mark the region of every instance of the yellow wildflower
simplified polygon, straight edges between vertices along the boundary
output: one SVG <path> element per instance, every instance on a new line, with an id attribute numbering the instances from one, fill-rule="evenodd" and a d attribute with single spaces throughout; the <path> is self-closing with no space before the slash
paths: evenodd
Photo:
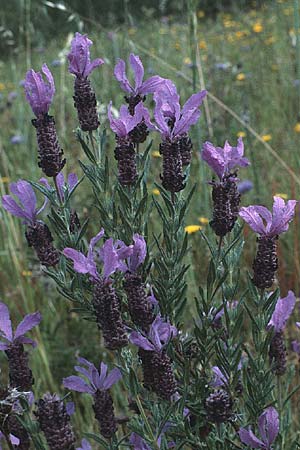
<path id="1" fill-rule="evenodd" d="M 240 39 L 245 36 L 245 32 L 243 31 L 239 31 L 235 32 L 235 35 L 237 39 Z"/>
<path id="2" fill-rule="evenodd" d="M 279 197 L 285 200 L 289 199 L 288 198 L 288 195 L 284 193 L 275 193 L 274 196 Z"/>
<path id="3" fill-rule="evenodd" d="M 263 31 L 263 27 L 261 23 L 259 22 L 257 22 L 253 25 L 252 30 L 256 33 L 261 33 Z"/>
<path id="4" fill-rule="evenodd" d="M 206 50 L 207 49 L 207 45 L 205 40 L 200 40 L 199 43 L 199 48 L 203 50 Z"/>
<path id="5" fill-rule="evenodd" d="M 270 36 L 269 38 L 264 41 L 266 45 L 270 45 L 274 43 L 276 40 L 274 36 Z"/>
<path id="6" fill-rule="evenodd" d="M 8 177 L 1 177 L 0 180 L 2 183 L 9 183 L 10 182 L 10 178 Z"/>
<path id="7" fill-rule="evenodd" d="M 270 134 L 265 134 L 267 135 L 262 135 L 261 137 L 264 142 L 268 142 L 272 139 L 272 135 Z"/>
<path id="8" fill-rule="evenodd" d="M 197 13 L 198 18 L 204 18 L 205 16 L 205 11 L 201 10 L 200 9 Z"/>
<path id="9" fill-rule="evenodd" d="M 128 34 L 131 36 L 136 34 L 137 30 L 138 29 L 131 27 L 133 28 L 129 28 L 128 30 Z"/>
<path id="10" fill-rule="evenodd" d="M 246 75 L 243 73 L 238 73 L 236 77 L 237 81 L 242 81 L 246 79 Z"/>
<path id="11" fill-rule="evenodd" d="M 33 276 L 32 275 L 32 271 L 27 270 L 23 270 L 22 272 L 22 276 L 27 277 Z"/>
<path id="12" fill-rule="evenodd" d="M 177 42 L 179 41 L 175 42 L 174 46 L 176 50 L 180 50 L 181 48 L 181 46 L 179 42 Z"/>
<path id="13" fill-rule="evenodd" d="M 240 131 L 237 133 L 237 137 L 242 137 L 242 138 L 246 137 L 246 133 L 244 131 Z"/>
<path id="14" fill-rule="evenodd" d="M 199 222 L 203 225 L 207 225 L 209 223 L 209 219 L 205 217 L 202 217 L 202 216 L 198 218 Z"/>
<path id="15" fill-rule="evenodd" d="M 199 225 L 189 225 L 185 227 L 185 232 L 188 234 L 192 234 L 202 229 L 203 228 Z"/>
<path id="16" fill-rule="evenodd" d="M 155 188 L 153 189 L 152 190 L 152 194 L 155 195 L 160 195 L 160 193 L 159 189 Z"/>
<path id="17" fill-rule="evenodd" d="M 183 61 L 184 63 L 184 64 L 188 65 L 192 63 L 191 59 L 189 57 L 185 57 Z"/>
<path id="18" fill-rule="evenodd" d="M 161 156 L 161 155 L 159 151 L 153 151 L 152 154 L 152 156 L 156 158 L 160 158 Z"/>
<path id="19" fill-rule="evenodd" d="M 300 133 L 300 122 L 297 122 L 295 126 L 294 127 L 294 131 L 298 133 Z"/>
<path id="20" fill-rule="evenodd" d="M 6 87 L 4 83 L 0 83 L 0 91 L 4 91 Z"/>

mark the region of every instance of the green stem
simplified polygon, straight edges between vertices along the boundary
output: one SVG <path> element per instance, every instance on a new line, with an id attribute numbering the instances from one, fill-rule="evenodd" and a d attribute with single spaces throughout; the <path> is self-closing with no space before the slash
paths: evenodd
<path id="1" fill-rule="evenodd" d="M 155 450 L 159 450 L 159 447 L 156 440 L 151 427 L 149 423 L 143 407 L 139 397 L 137 394 L 136 399 L 137 405 L 138 407 L 145 424 L 145 425 L 150 437 Z"/>

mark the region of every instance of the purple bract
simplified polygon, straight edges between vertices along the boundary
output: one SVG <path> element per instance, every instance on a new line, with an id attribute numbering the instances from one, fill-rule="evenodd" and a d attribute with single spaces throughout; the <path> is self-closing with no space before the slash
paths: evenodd
<path id="1" fill-rule="evenodd" d="M 78 450 L 92 450 L 92 448 L 90 444 L 86 439 L 82 439 L 81 443 L 81 447 L 75 449 Z"/>
<path id="2" fill-rule="evenodd" d="M 12 445 L 15 446 L 19 446 L 20 442 L 20 439 L 12 434 L 9 434 L 9 439 Z M 0 431 L 0 441 L 2 440 L 6 438 L 5 437 L 4 434 Z M 0 450 L 2 450 L 2 448 L 1 441 L 0 444 Z"/>
<path id="3" fill-rule="evenodd" d="M 258 420 L 258 428 L 260 433 L 261 439 L 257 438 L 254 434 L 250 429 L 241 428 L 239 431 L 239 436 L 242 442 L 252 448 L 259 448 L 265 450 L 271 450 L 271 447 L 277 436 L 279 432 L 279 417 L 278 413 L 274 407 L 268 407 L 261 415 Z"/>
<path id="4" fill-rule="evenodd" d="M 59 194 L 60 200 L 64 202 L 65 193 L 66 191 L 71 192 L 78 182 L 78 178 L 76 174 L 74 173 L 70 173 L 67 178 L 67 182 L 65 182 L 65 179 L 62 171 L 56 177 L 56 182 Z M 51 190 L 51 186 L 46 178 L 42 178 L 38 181 L 41 183 L 49 190 Z"/>
<path id="5" fill-rule="evenodd" d="M 72 40 L 71 45 L 71 50 L 67 56 L 69 61 L 69 72 L 79 77 L 88 77 L 93 70 L 104 63 L 103 59 L 98 58 L 92 61 L 91 62 L 90 56 L 90 52 L 89 48 L 93 43 L 86 35 L 82 35 L 77 32 Z"/>
<path id="6" fill-rule="evenodd" d="M 88 393 L 92 395 L 96 393 L 97 390 L 108 390 L 114 384 L 121 379 L 122 375 L 119 369 L 115 368 L 108 373 L 107 372 L 108 367 L 105 363 L 101 362 L 98 370 L 94 364 L 83 358 L 79 357 L 77 360 L 81 366 L 75 366 L 75 370 L 84 376 L 88 381 L 88 383 L 79 376 L 71 376 L 63 379 L 63 383 L 64 387 L 74 391 Z"/>
<path id="7" fill-rule="evenodd" d="M 24 86 L 26 98 L 30 105 L 34 113 L 37 117 L 48 113 L 51 104 L 54 96 L 55 90 L 54 80 L 52 75 L 46 64 L 43 64 L 42 71 L 46 77 L 47 81 L 48 82 L 44 81 L 43 77 L 41 72 L 35 72 L 32 68 L 26 73 Z"/>
<path id="8" fill-rule="evenodd" d="M 18 199 L 21 205 L 21 206 L 17 203 L 11 195 L 4 195 L 2 198 L 2 202 L 3 208 L 14 216 L 23 218 L 25 223 L 30 224 L 34 224 L 36 221 L 38 215 L 45 207 L 48 201 L 45 197 L 44 203 L 40 209 L 37 209 L 36 206 L 37 201 L 35 193 L 30 183 L 24 180 L 19 180 L 15 183 L 11 183 L 9 187 L 12 194 L 14 194 Z"/>
<path id="9" fill-rule="evenodd" d="M 272 237 L 276 236 L 288 230 L 289 222 L 294 218 L 294 212 L 297 202 L 296 200 L 289 200 L 285 205 L 285 201 L 282 198 L 274 196 L 273 210 L 272 214 L 266 207 L 258 205 L 254 205 L 247 207 L 242 207 L 239 214 L 246 223 L 257 233 L 261 236 Z"/>
<path id="10" fill-rule="evenodd" d="M 283 298 L 279 298 L 276 304 L 275 309 L 269 322 L 267 327 L 274 327 L 275 332 L 279 332 L 283 330 L 285 326 L 287 321 L 292 313 L 296 302 L 295 294 L 291 291 L 289 291 L 287 296 Z"/>
<path id="11" fill-rule="evenodd" d="M 140 95 L 142 96 L 151 93 L 155 92 L 160 84 L 165 80 L 158 76 L 154 76 L 149 78 L 143 82 L 144 72 L 144 68 L 139 56 L 130 53 L 129 61 L 133 71 L 134 75 L 135 84 L 133 87 L 130 83 L 126 75 L 126 64 L 124 60 L 120 59 L 117 63 L 114 69 L 114 73 L 115 77 L 120 84 L 122 89 L 127 92 L 135 96 Z"/>
<path id="12" fill-rule="evenodd" d="M 7 305 L 3 303 L 0 303 L 0 340 L 1 338 L 0 346 L 0 350 L 4 351 L 8 349 L 10 344 L 15 343 L 25 344 L 29 344 L 34 347 L 36 346 L 36 342 L 29 338 L 25 337 L 25 334 L 40 323 L 42 317 L 40 313 L 38 312 L 31 314 L 26 315 L 22 321 L 18 325 L 14 334 L 13 333 L 11 321 L 9 311 Z"/>
<path id="13" fill-rule="evenodd" d="M 243 156 L 244 154 L 244 145 L 241 136 L 238 140 L 237 146 L 233 147 L 226 141 L 223 148 L 219 147 L 214 147 L 212 143 L 206 141 L 203 145 L 201 156 L 202 158 L 216 174 L 221 180 L 226 175 L 230 173 L 230 171 L 238 166 L 242 167 L 246 167 L 250 164 L 249 160 Z"/>
<path id="14" fill-rule="evenodd" d="M 135 331 L 131 333 L 129 339 L 131 343 L 145 350 L 150 351 L 159 351 L 167 345 L 170 339 L 171 339 L 177 335 L 177 329 L 169 323 L 162 320 L 160 316 L 157 316 L 153 323 L 151 325 L 147 337 L 142 335 L 141 333 Z"/>
<path id="15" fill-rule="evenodd" d="M 148 128 L 153 128 L 153 127 L 150 121 L 150 117 L 149 112 L 142 102 L 138 103 L 134 111 L 134 115 L 131 115 L 128 110 L 127 106 L 123 105 L 121 106 L 119 114 L 119 118 L 114 118 L 111 111 L 112 103 L 111 101 L 108 108 L 108 116 L 110 123 L 111 128 L 119 138 L 125 138 L 138 124 L 144 120 Z"/>
<path id="16" fill-rule="evenodd" d="M 136 272 L 138 268 L 144 261 L 146 257 L 147 252 L 147 248 L 146 243 L 144 237 L 136 233 L 133 236 L 134 245 L 126 246 L 122 241 L 118 241 L 119 245 L 119 254 L 120 270 L 125 271 Z"/>

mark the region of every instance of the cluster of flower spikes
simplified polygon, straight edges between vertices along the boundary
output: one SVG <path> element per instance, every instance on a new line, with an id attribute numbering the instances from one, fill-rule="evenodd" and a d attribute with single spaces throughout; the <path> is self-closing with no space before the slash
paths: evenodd
<path id="1" fill-rule="evenodd" d="M 244 147 L 242 138 L 238 139 L 237 147 L 232 147 L 226 140 L 224 148 L 215 147 L 209 142 L 204 143 L 201 155 L 204 160 L 219 178 L 218 182 L 214 180 L 212 182 L 213 217 L 210 224 L 216 235 L 222 237 L 231 232 L 238 217 L 239 210 L 240 196 L 237 185 L 238 178 L 235 171 L 237 166 L 244 167 L 249 164 L 248 159 L 244 157 Z"/>
<path id="2" fill-rule="evenodd" d="M 177 92 L 174 83 L 170 80 L 155 76 L 151 77 L 143 82 L 144 68 L 138 55 L 130 54 L 130 62 L 135 78 L 134 88 L 129 82 L 125 72 L 126 66 L 124 60 L 119 60 L 114 71 L 115 76 L 124 91 L 128 94 L 125 98 L 128 104 L 128 110 L 124 104 L 120 109 L 119 119 L 113 119 L 110 106 L 109 117 L 111 128 L 116 134 L 117 146 L 115 150 L 115 156 L 118 161 L 120 183 L 124 185 L 132 185 L 138 177 L 136 166 L 136 158 L 135 145 L 145 141 L 149 129 L 161 133 L 162 140 L 160 151 L 163 157 L 163 172 L 161 176 L 163 188 L 173 193 L 178 192 L 185 188 L 183 166 L 188 166 L 191 160 L 192 143 L 187 133 L 191 125 L 196 123 L 200 115 L 199 108 L 207 91 L 202 91 L 192 96 L 181 109 Z M 154 94 L 153 98 L 156 104 L 154 114 L 155 124 L 151 123 L 149 111 L 142 105 L 148 93 Z"/>

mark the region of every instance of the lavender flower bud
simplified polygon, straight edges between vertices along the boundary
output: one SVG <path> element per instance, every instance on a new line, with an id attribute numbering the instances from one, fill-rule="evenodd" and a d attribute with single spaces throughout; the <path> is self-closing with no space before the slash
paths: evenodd
<path id="1" fill-rule="evenodd" d="M 99 280 L 95 283 L 94 287 L 92 303 L 94 308 L 97 324 L 102 331 L 106 347 L 112 350 L 124 347 L 128 343 L 124 323 L 123 325 L 120 309 L 120 301 L 111 283 L 105 283 L 104 280 Z"/>
<path id="2" fill-rule="evenodd" d="M 124 97 L 125 100 L 128 104 L 128 109 L 129 113 L 133 116 L 135 111 L 135 107 L 139 104 L 137 103 L 143 102 L 146 100 L 146 96 L 138 94 L 137 95 L 125 96 Z"/>
<path id="3" fill-rule="evenodd" d="M 213 218 L 210 224 L 217 236 L 224 236 L 232 230 L 237 219 L 239 210 L 240 195 L 238 192 L 236 182 L 232 178 L 232 173 L 224 178 L 220 183 L 213 182 L 212 196 L 214 209 L 213 210 Z"/>
<path id="4" fill-rule="evenodd" d="M 29 246 L 34 248 L 39 259 L 41 263 L 46 266 L 54 266 L 58 263 L 59 259 L 59 253 L 57 249 L 52 245 L 53 238 L 49 229 L 47 225 L 40 221 L 38 221 L 33 224 L 28 226 L 25 235 Z"/>
<path id="5" fill-rule="evenodd" d="M 133 130 L 129 132 L 129 136 L 131 140 L 134 144 L 137 144 L 145 142 L 146 139 L 149 134 L 148 128 L 144 120 L 142 120 Z"/>
<path id="6" fill-rule="evenodd" d="M 60 147 L 57 136 L 56 131 L 54 118 L 46 113 L 46 114 L 41 115 L 37 118 L 32 120 L 32 125 L 36 128 L 37 132 L 38 150 L 39 160 L 38 165 L 48 177 L 55 177 L 63 168 L 66 162 L 66 159 L 62 159 L 63 151 Z"/>
<path id="7" fill-rule="evenodd" d="M 286 371 L 286 348 L 284 340 L 282 331 L 278 331 L 280 332 L 276 332 L 270 344 L 269 353 L 270 363 L 272 367 L 273 372 L 278 376 L 284 375 Z"/>
<path id="8" fill-rule="evenodd" d="M 191 162 L 193 145 L 191 140 L 187 134 L 188 133 L 183 133 L 180 137 L 178 142 L 183 166 L 188 166 Z"/>
<path id="9" fill-rule="evenodd" d="M 7 356 L 9 365 L 9 374 L 10 386 L 22 391 L 30 391 L 34 382 L 34 381 L 31 369 L 29 368 L 28 357 L 28 352 L 25 353 L 23 344 L 16 342 L 12 342 L 9 346 L 5 352 Z"/>
<path id="10" fill-rule="evenodd" d="M 143 284 L 140 276 L 134 273 L 127 272 L 125 276 L 125 280 L 123 285 L 128 299 L 129 312 L 132 319 L 135 324 L 146 330 L 148 329 L 149 325 L 153 322 L 154 318 L 153 312 L 153 308 L 147 297 L 144 284 Z"/>
<path id="11" fill-rule="evenodd" d="M 134 184 L 138 176 L 136 162 L 136 155 L 133 143 L 126 138 L 116 137 L 117 145 L 115 149 L 115 158 L 118 162 L 118 172 L 119 170 L 118 178 L 120 183 L 125 186 L 129 186 Z"/>
<path id="12" fill-rule="evenodd" d="M 100 124 L 97 113 L 96 107 L 97 103 L 95 94 L 91 86 L 90 81 L 88 78 L 80 76 L 76 76 L 74 86 L 74 105 L 77 110 L 80 127 L 83 131 L 92 131 L 97 129 Z"/>
<path id="13" fill-rule="evenodd" d="M 169 401 L 172 395 L 176 392 L 177 386 L 172 369 L 171 360 L 165 352 L 166 351 L 147 351 L 139 348 L 139 354 L 141 358 L 143 367 L 144 380 L 144 384 L 146 388 L 152 390 L 159 396 L 164 399 Z"/>
<path id="14" fill-rule="evenodd" d="M 97 390 L 94 396 L 94 402 L 93 409 L 95 414 L 95 418 L 98 420 L 99 424 L 100 432 L 105 438 L 110 439 L 117 430 L 116 422 L 114 412 L 113 401 L 110 392 L 107 390 Z"/>
<path id="15" fill-rule="evenodd" d="M 160 144 L 160 152 L 163 158 L 163 174 L 159 177 L 161 177 L 163 187 L 167 190 L 173 193 L 178 192 L 184 189 L 185 185 L 184 181 L 185 177 L 182 170 L 182 163 L 179 145 L 178 142 L 173 142 L 165 141 Z"/>
<path id="16" fill-rule="evenodd" d="M 276 241 L 277 237 L 262 236 L 257 238 L 258 245 L 258 249 L 253 264 L 253 269 L 254 273 L 253 278 L 253 282 L 256 287 L 262 289 L 271 287 L 274 281 L 275 273 L 278 268 L 278 261 L 276 249 Z"/>
<path id="17" fill-rule="evenodd" d="M 219 424 L 228 421 L 232 416 L 233 401 L 228 393 L 224 389 L 219 389 L 209 395 L 205 402 L 205 408 L 207 415 L 207 419 L 212 422 Z"/>
<path id="18" fill-rule="evenodd" d="M 73 234 L 80 229 L 81 226 L 80 221 L 77 214 L 76 210 L 71 210 L 70 217 L 69 228 L 71 233 Z"/>
<path id="19" fill-rule="evenodd" d="M 66 410 L 66 408 L 63 402 L 58 395 L 47 393 L 39 401 L 37 405 L 38 409 L 35 413 L 37 417 L 40 427 L 44 434 L 50 450 L 75 450 L 75 437 L 70 422 L 70 418 Z"/>

